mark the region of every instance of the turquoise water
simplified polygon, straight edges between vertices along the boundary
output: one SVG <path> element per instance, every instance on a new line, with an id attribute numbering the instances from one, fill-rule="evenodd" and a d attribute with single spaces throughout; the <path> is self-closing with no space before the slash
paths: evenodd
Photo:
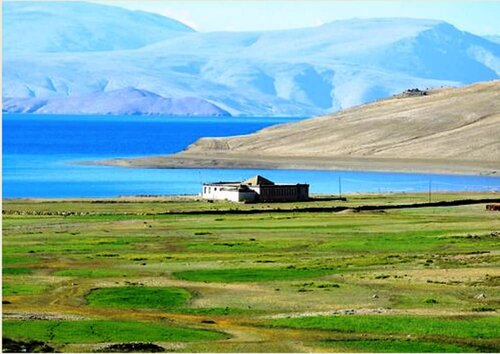
<path id="1" fill-rule="evenodd" d="M 331 171 L 220 169 L 133 169 L 112 167 L 76 165 L 74 161 L 118 157 L 128 157 L 176 153 L 201 137 L 227 136 L 250 133 L 271 125 L 293 121 L 297 118 L 192 118 L 125 116 L 68 116 L 4 114 L 3 119 L 3 197 L 95 197 L 129 195 L 153 195 L 198 194 L 202 181 L 241 180 L 258 173 L 278 182 L 308 182 L 313 193 L 339 193 L 339 177 L 343 193 L 362 192 L 406 192 L 427 191 L 430 183 L 433 191 L 500 191 L 500 177 L 419 174 Z"/>

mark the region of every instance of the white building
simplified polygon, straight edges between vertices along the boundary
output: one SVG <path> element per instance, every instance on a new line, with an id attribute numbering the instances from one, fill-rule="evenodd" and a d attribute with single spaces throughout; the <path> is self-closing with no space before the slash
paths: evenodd
<path id="1" fill-rule="evenodd" d="M 204 199 L 213 200 L 226 200 L 236 202 L 274 202 L 297 201 L 309 200 L 309 184 L 277 184 L 261 176 L 258 175 L 242 182 L 227 182 L 205 183 L 202 188 L 202 195 Z"/>

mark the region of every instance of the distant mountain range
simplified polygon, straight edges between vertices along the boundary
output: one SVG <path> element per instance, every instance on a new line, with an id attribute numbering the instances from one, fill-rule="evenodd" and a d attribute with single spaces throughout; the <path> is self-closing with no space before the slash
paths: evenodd
<path id="1" fill-rule="evenodd" d="M 202 99 L 193 97 L 173 98 L 166 98 L 150 92 L 133 88 L 126 88 L 110 91 L 98 92 L 80 96 L 45 98 L 3 98 L 3 109 L 8 112 L 17 113 L 73 114 L 76 112 L 80 114 L 103 114 L 134 115 L 138 114 L 147 115 L 157 115 L 166 114 L 174 116 L 230 116 L 230 114 L 213 104 Z"/>
<path id="2" fill-rule="evenodd" d="M 40 113 L 107 114 L 239 115 L 246 116 L 311 116 L 337 111 L 390 96 L 406 89 L 461 85 L 500 78 L 500 43 L 461 31 L 446 22 L 398 18 L 337 21 L 317 27 L 281 31 L 200 33 L 179 22 L 162 16 L 92 3 L 64 2 L 4 2 L 3 7 L 3 111 Z"/>

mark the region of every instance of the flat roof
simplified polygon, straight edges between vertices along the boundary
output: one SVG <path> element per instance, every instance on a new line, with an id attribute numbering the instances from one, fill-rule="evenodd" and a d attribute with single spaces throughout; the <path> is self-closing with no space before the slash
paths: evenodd
<path id="1" fill-rule="evenodd" d="M 221 185 L 225 186 L 232 185 L 238 186 L 242 184 L 241 182 L 225 182 L 219 181 L 221 182 L 211 182 L 203 183 L 203 185 Z"/>
<path id="2" fill-rule="evenodd" d="M 270 187 L 268 188 L 283 186 L 309 186 L 309 184 L 299 183 L 291 184 L 293 183 L 276 183 L 273 185 L 261 185 L 264 187 Z M 261 187 L 260 185 L 259 187 Z"/>
<path id="3" fill-rule="evenodd" d="M 273 188 L 271 187 L 288 186 L 309 186 L 309 184 L 301 183 L 295 183 L 297 184 L 289 183 L 276 183 L 272 185 L 249 185 L 242 182 L 225 182 L 219 181 L 221 182 L 211 182 L 203 183 L 203 186 L 240 186 L 242 185 L 255 187 L 259 187 L 263 186 Z"/>

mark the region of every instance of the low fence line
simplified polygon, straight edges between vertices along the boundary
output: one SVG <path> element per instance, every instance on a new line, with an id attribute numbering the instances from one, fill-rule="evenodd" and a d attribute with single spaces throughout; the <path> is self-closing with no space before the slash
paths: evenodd
<path id="1" fill-rule="evenodd" d="M 234 214 L 252 214 L 273 213 L 308 212 L 312 213 L 317 212 L 334 212 L 351 211 L 355 212 L 380 210 L 418 208 L 437 207 L 458 206 L 489 203 L 500 203 L 500 198 L 491 198 L 487 199 L 468 199 L 448 201 L 444 201 L 406 204 L 382 205 L 341 206 L 325 207 L 288 208 L 266 209 L 252 209 L 212 210 L 189 211 L 167 212 L 152 214 L 150 215 L 211 215 Z"/>
<path id="2" fill-rule="evenodd" d="M 407 204 L 381 205 L 340 206 L 310 207 L 281 208 L 269 209 L 224 209 L 202 210 L 169 211 L 150 213 L 121 213 L 118 215 L 144 216 L 167 215 L 217 215 L 240 214 L 254 214 L 277 213 L 307 213 L 352 211 L 354 212 L 367 211 L 418 208 L 460 206 L 467 205 L 491 203 L 500 203 L 500 198 L 488 198 L 484 199 L 465 199 L 449 201 L 443 201 Z M 1 214 L 8 215 L 27 215 L 50 216 L 70 216 L 103 215 L 116 215 L 116 213 L 75 212 L 24 211 L 14 210 L 3 210 Z"/>

